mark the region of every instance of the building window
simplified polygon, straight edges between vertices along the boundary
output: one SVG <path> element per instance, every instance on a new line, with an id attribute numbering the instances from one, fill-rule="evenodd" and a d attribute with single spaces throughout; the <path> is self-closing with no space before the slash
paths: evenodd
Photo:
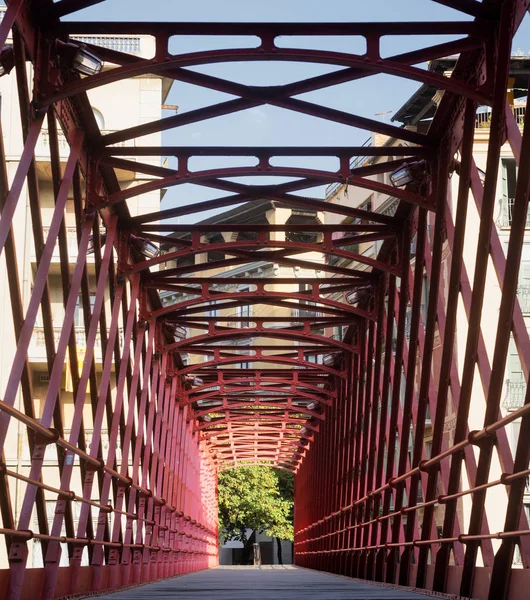
<path id="1" fill-rule="evenodd" d="M 500 212 L 498 220 L 498 224 L 502 227 L 510 227 L 512 223 L 515 194 L 518 172 L 518 167 L 514 158 L 506 158 L 502 160 L 501 170 L 502 180 L 502 197 L 500 200 Z M 526 221 L 526 227 L 530 228 L 530 213 L 527 212 Z"/>
<path id="2" fill-rule="evenodd" d="M 236 317 L 251 317 L 251 305 L 247 304 L 243 304 L 236 307 Z M 250 326 L 250 322 L 246 321 L 244 322 L 238 322 L 236 325 L 241 328 L 247 328 Z M 250 292 L 250 286 L 246 286 L 238 289 L 238 292 L 245 293 Z"/>
<path id="3" fill-rule="evenodd" d="M 421 323 L 425 326 L 427 318 L 427 313 L 429 297 L 429 280 L 426 274 L 423 277 L 422 299 L 421 310 Z"/>
<path id="4" fill-rule="evenodd" d="M 304 308 L 294 309 L 293 314 L 294 317 L 312 317 L 317 318 L 321 316 L 320 312 L 318 312 L 316 308 L 306 308 L 311 306 L 315 306 L 315 302 L 312 300 L 310 300 L 311 296 L 309 293 L 306 294 L 305 292 L 311 292 L 312 288 L 311 284 L 298 284 L 298 293 L 305 296 L 304 300 L 299 300 L 299 304 L 300 302 Z"/>
<path id="5" fill-rule="evenodd" d="M 206 313 L 206 316 L 211 317 L 217 317 L 218 315 L 218 310 L 216 307 L 217 302 L 215 300 L 210 302 L 209 309 Z"/>
<path id="6" fill-rule="evenodd" d="M 530 255 L 530 244 L 523 244 L 523 254 L 522 261 L 520 264 L 519 277 L 517 293 L 518 299 L 523 315 L 530 315 L 530 261 L 524 254 Z"/>
<path id="7" fill-rule="evenodd" d="M 502 403 L 504 408 L 508 410 L 516 410 L 523 406 L 526 392 L 526 384 L 523 373 L 520 357 L 513 336 L 510 338 L 506 369 L 506 386 L 505 395 Z"/>
<path id="8" fill-rule="evenodd" d="M 518 169 L 516 162 L 514 158 L 507 158 L 502 160 L 502 183 L 503 197 L 511 200 L 513 205 L 513 200 L 515 196 L 515 192 Z"/>
<path id="9" fill-rule="evenodd" d="M 360 209 L 368 211 L 372 211 L 372 195 L 369 199 L 359 206 Z"/>
<path id="10" fill-rule="evenodd" d="M 82 297 L 78 296 L 75 309 L 74 316 L 74 323 L 75 327 L 84 327 L 85 323 L 84 322 L 84 315 Z M 95 303 L 96 298 L 96 294 L 90 294 L 90 314 L 92 315 Z"/>
<path id="11" fill-rule="evenodd" d="M 207 258 L 208 262 L 214 262 L 221 261 L 225 259 L 224 253 L 218 250 L 210 250 L 207 254 Z M 215 234 L 208 237 L 208 244 L 223 244 L 224 240 L 222 234 Z"/>

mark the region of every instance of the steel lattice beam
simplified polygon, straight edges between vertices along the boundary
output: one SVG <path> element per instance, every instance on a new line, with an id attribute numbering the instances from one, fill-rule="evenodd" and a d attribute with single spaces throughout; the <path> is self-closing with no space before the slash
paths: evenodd
<path id="1" fill-rule="evenodd" d="M 295 473 L 295 561 L 299 565 L 377 581 L 494 600 L 516 598 L 515 585 L 526 589 L 530 564 L 529 526 L 523 509 L 530 457 L 530 391 L 518 409 L 507 413 L 502 407 L 509 342 L 513 339 L 526 381 L 530 367 L 530 339 L 517 295 L 529 200 L 530 117 L 517 121 L 508 102 L 511 40 L 529 7 L 529 0 L 435 0 L 462 15 L 448 22 L 343 23 L 146 23 L 64 21 L 60 18 L 100 2 L 96 0 L 9 0 L 0 28 L 1 48 L 11 34 L 24 148 L 11 182 L 4 147 L 0 144 L 0 252 L 4 254 L 14 328 L 13 355 L 0 401 L 0 510 L 10 569 L 2 598 L 55 597 L 113 589 L 217 565 L 217 472 L 240 466 L 267 465 Z M 140 137 L 265 105 L 392 138 L 388 144 L 371 146 L 247 147 L 126 146 Z M 231 100 L 109 133 L 99 132 L 86 93 L 107 84 L 142 76 L 158 76 L 233 95 Z M 301 94 L 355 81 L 366 83 L 376 74 L 399 76 L 439 92 L 441 100 L 430 127 L 415 131 L 300 99 Z M 90 43 L 87 48 L 108 63 L 101 73 L 82 77 L 57 60 L 56 38 L 73 41 L 79 36 L 154 35 L 156 52 L 152 60 Z M 340 67 L 332 72 L 279 86 L 253 86 L 193 71 L 190 67 L 240 61 L 306 63 Z M 170 219 L 264 200 L 305 215 L 307 221 L 279 224 L 237 221 L 172 225 Z M 130 198 L 187 183 L 211 190 L 213 199 L 132 216 Z M 509 230 L 500 236 L 494 222 L 499 167 L 507 142 L 519 166 Z M 396 200 L 396 214 L 308 197 L 306 190 L 333 183 Z M 16 244 L 16 216 L 26 189 L 36 263 L 28 302 L 24 301 Z M 260 45 L 172 55 L 168 43 L 171 36 L 254 36 Z M 367 43 L 364 54 L 288 47 L 288 36 L 359 36 Z M 42 127 L 47 127 L 54 204 L 50 223 L 44 221 L 35 154 Z M 37 412 L 30 349 L 38 318 L 42 323 L 49 383 Z M 486 171 L 482 178 L 472 158 L 478 105 L 491 108 Z M 381 181 L 396 167 L 423 163 L 425 179 L 397 189 Z M 423 48 L 383 58 L 382 38 L 418 36 L 426 39 Z M 9 465 L 6 451 L 15 429 L 29 448 L 27 471 Z M 334 157 L 339 169 L 277 166 L 275 158 Z M 74 197 L 78 257 L 72 261 L 66 228 L 67 202 Z M 495 336 L 486 321 L 491 292 L 490 279 L 495 279 L 500 308 Z M 458 54 L 451 77 L 417 65 Z M 51 301 L 52 278 L 59 278 L 63 313 L 58 334 Z M 192 159 L 220 156 L 227 166 L 191 170 Z M 37 540 L 44 568 L 38 573 L 30 567 L 31 539 Z M 255 264 L 277 266 L 280 275 L 244 276 Z M 83 347 L 73 322 L 76 303 L 84 307 Z M 142 174 L 142 184 L 120 188 L 118 173 Z M 66 416 L 64 374 L 73 390 L 72 413 Z M 287 183 L 256 185 L 261 176 L 295 178 Z M 521 432 L 512 452 L 508 427 L 517 420 Z M 236 157 L 257 158 L 255 166 L 237 167 Z M 59 132 L 70 146 L 66 160 L 61 159 Z M 22 486 L 20 506 L 13 507 L 13 487 Z M 378 243 L 378 256 L 367 255 L 361 246 Z M 152 159 L 175 156 L 176 169 Z M 46 461 L 53 453 L 56 476 L 52 481 Z M 251 184 L 227 180 L 242 176 L 255 178 Z M 512 568 L 517 548 L 523 569 Z M 48 523 L 47 502 L 53 503 L 53 517 Z M 459 180 L 451 197 L 453 175 Z M 448 43 L 439 36 L 459 36 Z"/>

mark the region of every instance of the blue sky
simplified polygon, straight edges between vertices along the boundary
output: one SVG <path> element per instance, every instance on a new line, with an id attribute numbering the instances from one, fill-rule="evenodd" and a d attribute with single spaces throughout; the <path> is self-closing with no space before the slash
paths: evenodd
<path id="1" fill-rule="evenodd" d="M 348 0 L 259 0 L 195 0 L 190 2 L 122 0 L 108 0 L 103 3 L 82 11 L 71 17 L 80 20 L 195 21 L 383 21 L 466 20 L 470 18 L 456 11 L 427 0 L 376 0 L 370 1 Z M 354 145 L 364 143 L 369 133 L 269 106 L 262 106 L 250 110 L 179 128 L 164 134 L 164 143 L 174 145 Z M 371 118 L 388 120 L 392 115 L 381 116 L 376 113 L 396 112 L 420 84 L 395 77 L 379 75 L 299 96 L 312 102 Z M 276 63 L 233 63 L 194 68 L 199 71 L 232 80 L 257 85 L 283 84 L 320 74 L 334 69 L 320 65 Z M 178 105 L 181 113 L 232 98 L 228 95 L 175 82 L 167 102 Z M 383 41 L 383 55 L 390 55 L 456 38 L 446 36 L 387 37 Z M 169 190 L 164 201 L 164 207 L 208 199 L 219 195 L 206 189 L 188 185 Z M 171 40 L 170 50 L 177 53 L 226 46 L 226 42 L 217 38 L 200 39 L 181 37 Z M 348 52 L 363 53 L 363 39 L 343 37 L 318 39 L 318 47 Z M 514 50 L 519 48 L 526 54 L 530 53 L 530 27 L 525 21 L 514 43 Z M 306 39 L 281 38 L 277 43 L 292 47 L 311 47 Z M 230 47 L 255 46 L 255 40 L 249 37 L 230 41 Z M 210 159 L 201 159 L 192 164 L 192 168 L 203 168 L 213 164 Z M 314 160 L 296 159 L 296 165 L 313 166 Z M 319 159 L 319 164 L 325 167 L 334 165 Z M 323 189 L 313 190 L 312 195 L 322 195 Z M 282 159 L 282 165 L 294 162 Z M 195 221 L 199 216 L 192 216 L 187 220 Z M 245 164 L 244 159 L 231 164 Z"/>

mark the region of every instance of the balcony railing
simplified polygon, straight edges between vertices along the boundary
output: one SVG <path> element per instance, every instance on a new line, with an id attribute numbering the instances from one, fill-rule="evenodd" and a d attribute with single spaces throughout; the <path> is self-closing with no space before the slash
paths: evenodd
<path id="1" fill-rule="evenodd" d="M 490 107 L 479 107 L 479 111 L 476 116 L 475 127 L 478 129 L 490 129 L 492 112 Z M 512 108 L 517 123 L 521 128 L 523 125 L 526 112 L 526 105 L 519 105 Z M 340 188 L 344 183 L 336 182 L 327 186 L 325 193 L 326 200 L 332 197 Z M 361 166 L 371 157 L 363 156 L 353 157 L 350 163 L 350 168 L 353 169 Z M 370 146 L 372 143 L 371 137 L 362 144 L 363 147 Z"/>
<path id="2" fill-rule="evenodd" d="M 506 391 L 502 406 L 509 411 L 513 411 L 521 408 L 524 404 L 526 394 L 527 386 L 526 382 L 523 380 L 516 380 L 512 381 L 508 379 L 505 381 L 506 387 Z"/>
<path id="3" fill-rule="evenodd" d="M 102 429 L 100 437 L 101 442 L 102 458 L 106 460 L 110 446 L 110 437 L 107 429 Z M 91 451 L 92 440 L 93 436 L 93 429 L 85 429 L 85 440 L 87 453 Z M 122 456 L 121 445 L 121 436 L 119 432 L 117 433 L 116 454 L 116 459 L 119 465 L 121 462 Z M 71 429 L 64 429 L 64 439 L 69 440 Z M 131 452 L 129 450 L 129 464 L 132 464 Z M 78 462 L 79 459 L 76 457 L 75 461 Z"/>
<path id="4" fill-rule="evenodd" d="M 74 227 L 66 227 L 67 242 L 67 246 L 69 261 L 75 263 L 78 255 L 78 250 L 77 229 Z M 60 256 L 59 247 L 58 243 L 56 243 L 52 256 L 53 260 L 58 260 Z M 43 233 L 44 241 L 46 241 L 50 227 L 43 227 Z M 33 261 L 37 258 L 33 247 L 31 253 Z M 93 262 L 95 256 L 91 255 L 88 255 L 89 262 Z"/>
<path id="5" fill-rule="evenodd" d="M 292 309 L 292 316 L 295 322 L 297 318 L 303 318 L 308 317 L 317 319 L 321 317 L 322 313 L 318 309 L 318 307 L 315 307 L 314 310 L 302 309 Z M 299 325 L 303 322 L 298 322 Z"/>
<path id="6" fill-rule="evenodd" d="M 405 337 L 407 341 L 410 341 L 411 334 L 412 318 L 412 311 L 409 309 L 406 314 L 405 325 Z M 421 304 L 420 321 L 420 327 L 425 326 L 426 322 L 426 304 Z M 392 342 L 393 346 L 393 353 L 395 354 L 397 346 L 397 337 L 394 337 Z"/>
<path id="7" fill-rule="evenodd" d="M 71 40 L 76 40 L 82 43 L 90 44 L 125 53 L 140 55 L 142 50 L 141 46 L 142 36 L 124 35 L 96 35 L 84 34 L 86 35 L 71 36 Z M 3 19 L 6 11 L 6 6 L 0 6 L 0 23 Z M 8 37 L 11 38 L 11 32 Z M 144 42 L 146 38 L 144 35 Z"/>
<path id="8" fill-rule="evenodd" d="M 46 129 L 42 129 L 35 151 L 36 157 L 42 160 L 44 156 L 47 159 L 50 155 L 50 142 L 49 131 Z M 63 132 L 59 129 L 58 134 L 58 140 L 59 150 L 61 158 L 68 158 L 70 146 Z M 136 142 L 133 140 L 129 140 L 121 142 L 112 145 L 117 147 L 134 146 Z M 115 132 L 115 130 L 101 130 L 102 135 L 110 134 Z"/>
<path id="9" fill-rule="evenodd" d="M 499 215 L 497 219 L 497 224 L 502 228 L 506 228 L 511 227 L 513 218 L 514 198 L 503 197 L 499 201 Z M 527 212 L 526 219 L 526 223 L 525 227 L 530 229 L 530 212 Z"/>
<path id="10" fill-rule="evenodd" d="M 517 296 L 523 315 L 530 315 L 530 285 L 519 285 L 517 289 Z"/>
<path id="11" fill-rule="evenodd" d="M 34 327 L 33 334 L 28 352 L 29 360 L 35 362 L 46 362 L 46 357 L 45 336 L 43 327 Z M 76 347 L 81 350 L 86 350 L 86 336 L 84 327 L 75 327 Z M 101 362 L 102 358 L 101 336 L 98 330 L 94 346 L 95 352 L 95 358 L 97 362 Z M 61 327 L 54 327 L 54 336 L 55 344 L 58 344 L 62 329 Z M 119 335 L 120 348 L 123 347 L 123 331 L 120 327 L 118 335 Z"/>
<path id="12" fill-rule="evenodd" d="M 478 111 L 476 116 L 475 127 L 479 129 L 488 129 L 491 124 L 491 119 L 492 115 L 491 108 L 487 107 L 480 107 Z M 526 110 L 525 104 L 520 106 L 514 106 L 512 109 L 516 120 L 519 126 L 523 127 Z"/>
<path id="13" fill-rule="evenodd" d="M 80 36 L 72 36 L 72 39 L 79 41 L 86 44 L 91 44 L 113 50 L 126 53 L 137 54 L 141 54 L 141 39 L 139 36 L 121 35 L 82 35 Z"/>
<path id="14" fill-rule="evenodd" d="M 325 192 L 325 198 L 328 199 L 336 193 L 344 183 L 336 182 L 327 186 Z M 364 164 L 370 157 L 366 156 L 356 156 L 351 159 L 350 164 L 350 169 L 358 168 Z M 367 147 L 372 145 L 372 141 L 371 136 L 363 143 L 361 147 Z"/>

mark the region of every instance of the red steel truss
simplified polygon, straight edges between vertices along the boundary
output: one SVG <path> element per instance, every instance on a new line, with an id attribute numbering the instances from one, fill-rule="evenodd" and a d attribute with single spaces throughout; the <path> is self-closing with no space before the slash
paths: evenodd
<path id="1" fill-rule="evenodd" d="M 7 554 L 1 598 L 54 598 L 118 588 L 217 565 L 217 472 L 241 465 L 269 465 L 295 472 L 295 561 L 298 565 L 381 582 L 493 600 L 524 597 L 530 583 L 530 529 L 522 506 L 530 459 L 530 393 L 517 411 L 500 413 L 510 335 L 515 341 L 526 380 L 530 361 L 530 343 L 517 292 L 530 189 L 530 123 L 521 130 L 507 102 L 512 39 L 530 5 L 530 0 L 434 0 L 461 12 L 462 20 L 446 22 L 344 23 L 133 23 L 60 20 L 102 0 L 6 0 L 7 9 L 0 24 L 0 50 L 10 34 L 24 146 L 13 178 L 8 172 L 4 147 L 0 144 L 0 251 L 4 258 L 14 330 L 14 357 L 0 394 L 0 446 L 4 449 L 15 429 L 28 449 L 28 469 L 11 468 L 3 452 L 0 464 L 1 530 Z M 272 106 L 393 139 L 396 145 L 284 147 L 142 146 L 141 137 L 264 105 Z M 232 99 L 112 133 L 99 132 L 86 92 L 108 84 L 149 73 L 231 95 Z M 399 127 L 300 99 L 300 95 L 379 74 L 391 75 L 428 85 L 444 93 L 428 132 Z M 333 72 L 282 85 L 256 87 L 190 70 L 194 66 L 254 61 L 302 62 L 339 67 Z M 174 225 L 173 218 L 265 200 L 345 221 L 337 226 L 323 222 L 274 224 L 241 222 Z M 58 47 L 80 35 L 149 35 L 155 39 L 155 55 L 150 60 L 99 45 L 85 46 L 108 65 L 100 73 L 81 76 L 58 58 Z M 501 149 L 507 143 L 520 166 L 506 252 L 494 223 Z M 393 216 L 309 197 L 311 188 L 336 183 L 393 197 L 400 203 Z M 129 199 L 185 183 L 212 189 L 213 199 L 132 216 Z M 29 301 L 24 304 L 17 255 L 14 214 L 27 188 L 36 265 Z M 35 150 L 43 125 L 48 130 L 55 205 L 44 236 Z M 172 36 L 243 36 L 257 40 L 254 46 L 173 54 L 169 44 Z M 366 42 L 365 54 L 285 47 L 278 37 L 358 36 Z M 43 325 L 49 382 L 37 413 L 28 351 L 38 317 Z M 472 157 L 477 106 L 492 107 L 486 171 L 481 174 Z M 490 271 L 502 296 L 491 353 L 486 348 L 483 313 Z M 58 245 L 64 315 L 57 341 L 50 294 L 53 255 Z M 225 274 L 262 261 L 313 275 L 250 278 Z M 424 178 L 397 189 L 374 177 L 423 160 Z M 418 36 L 433 42 L 420 49 L 383 58 L 382 38 Z M 252 158 L 256 165 L 191 170 L 196 157 Z M 466 216 L 473 211 L 479 218 L 471 281 L 465 260 Z M 489 491 L 503 489 L 504 528 L 490 528 L 486 507 Z M 77 258 L 72 269 L 66 233 L 66 205 L 72 197 L 77 225 Z M 338 170 L 277 165 L 281 157 L 337 159 Z M 450 78 L 425 68 L 423 63 L 455 54 L 459 59 Z M 78 297 L 84 307 L 86 352 L 81 353 L 73 323 Z M 478 388 L 482 395 L 483 428 L 469 432 L 469 417 Z M 73 387 L 73 411 L 66 421 L 62 409 L 64 367 Z M 463 356 L 455 354 L 458 308 L 466 313 Z M 263 185 L 235 182 L 234 177 L 289 177 L 289 182 Z M 120 188 L 117 171 L 148 175 L 138 186 Z M 381 246 L 376 259 L 352 250 L 352 246 L 375 241 Z M 506 426 L 520 420 L 520 435 L 512 452 Z M 61 159 L 58 139 L 63 133 L 70 147 L 67 161 Z M 152 163 L 154 158 L 175 157 L 176 169 Z M 57 484 L 49 480 L 46 460 L 57 463 Z M 20 483 L 23 497 L 13 509 L 13 486 Z M 450 178 L 458 176 L 458 197 L 451 198 Z M 101 369 L 95 364 L 96 339 L 101 343 Z M 447 436 L 447 414 L 454 414 L 454 430 Z M 89 253 L 94 252 L 95 276 L 89 275 Z M 468 497 L 470 514 L 464 519 L 462 499 Z M 347 332 L 340 340 L 331 335 L 338 327 Z M 522 563 L 513 568 L 516 550 Z M 432 431 L 429 452 L 424 441 Z M 163 251 L 145 252 L 153 244 Z"/>

